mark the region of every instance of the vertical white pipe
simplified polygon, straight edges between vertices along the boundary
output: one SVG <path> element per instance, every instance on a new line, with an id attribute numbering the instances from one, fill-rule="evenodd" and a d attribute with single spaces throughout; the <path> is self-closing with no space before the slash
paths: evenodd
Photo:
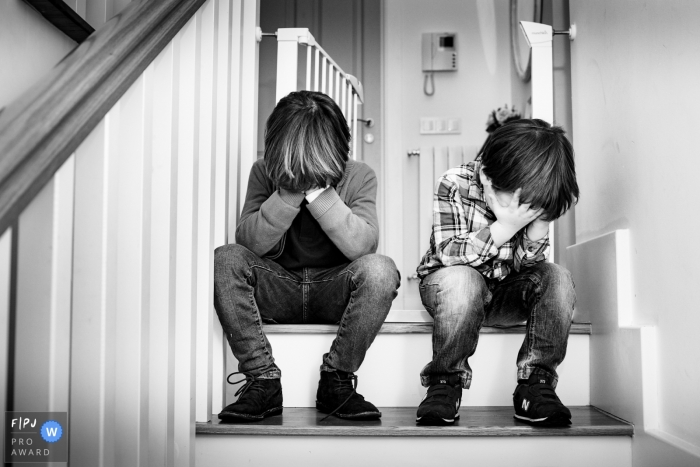
<path id="1" fill-rule="evenodd" d="M 328 70 L 327 71 L 328 65 L 327 58 L 324 56 L 322 60 L 321 67 L 321 92 L 326 93 L 327 93 L 327 89 L 326 86 Z"/>
<path id="2" fill-rule="evenodd" d="M 307 46 L 306 69 L 306 75 L 305 90 L 311 90 L 311 72 L 312 50 L 312 46 Z"/>
<path id="3" fill-rule="evenodd" d="M 318 91 L 319 89 L 319 73 L 320 55 L 320 51 L 317 46 L 315 49 L 314 71 L 314 91 Z"/>

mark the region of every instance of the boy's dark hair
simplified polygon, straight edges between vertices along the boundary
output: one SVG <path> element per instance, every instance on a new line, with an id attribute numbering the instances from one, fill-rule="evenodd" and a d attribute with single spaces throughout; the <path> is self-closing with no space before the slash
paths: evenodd
<path id="1" fill-rule="evenodd" d="M 300 91 L 291 93 L 280 100 L 267 121 L 265 133 L 265 149 L 264 156 L 268 175 L 277 186 L 294 191 L 304 191 L 313 187 L 324 187 L 328 184 L 336 186 L 343 176 L 349 153 L 350 133 L 346 120 L 337 104 L 325 94 L 318 92 Z"/>
<path id="2" fill-rule="evenodd" d="M 484 174 L 491 179 L 495 191 L 512 192 L 521 187 L 520 204 L 530 204 L 532 208 L 543 209 L 542 219 L 551 221 L 560 217 L 573 205 L 578 201 L 579 191 L 576 178 L 573 147 L 566 137 L 563 129 L 538 119 L 522 119 L 509 122 L 496 130 L 490 135 L 479 156 L 483 165 Z"/>

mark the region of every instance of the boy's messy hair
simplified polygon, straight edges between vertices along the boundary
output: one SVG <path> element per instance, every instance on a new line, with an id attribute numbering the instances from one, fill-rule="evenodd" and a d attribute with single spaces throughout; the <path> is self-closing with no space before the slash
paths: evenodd
<path id="1" fill-rule="evenodd" d="M 304 191 L 314 187 L 324 187 L 328 184 L 336 186 L 343 176 L 349 153 L 350 133 L 346 120 L 337 104 L 329 97 L 323 93 L 307 91 L 300 91 L 291 93 L 280 100 L 267 121 L 265 133 L 265 150 L 264 155 L 268 175 L 277 186 L 294 191 Z"/>
<path id="2" fill-rule="evenodd" d="M 538 119 L 522 119 L 512 121 L 497 129 L 490 135 L 479 156 L 483 165 L 484 174 L 491 179 L 494 191 L 513 192 L 521 187 L 520 204 L 530 204 L 532 208 L 543 209 L 542 219 L 551 221 L 560 217 L 578 201 L 579 191 L 576 178 L 573 147 L 566 137 L 563 129 Z"/>

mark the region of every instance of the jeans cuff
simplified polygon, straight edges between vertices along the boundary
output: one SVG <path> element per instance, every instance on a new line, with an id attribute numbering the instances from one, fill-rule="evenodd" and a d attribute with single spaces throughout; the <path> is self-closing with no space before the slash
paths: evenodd
<path id="1" fill-rule="evenodd" d="M 278 367 L 274 369 L 270 370 L 256 377 L 258 379 L 281 379 L 281 371 Z"/>
<path id="2" fill-rule="evenodd" d="M 323 363 L 320 367 L 320 371 L 325 372 L 336 372 L 337 370 L 333 367 L 325 363 Z"/>
<path id="3" fill-rule="evenodd" d="M 545 376 L 552 380 L 552 386 L 555 390 L 558 382 L 558 377 L 555 373 L 549 372 L 541 368 L 537 367 L 532 367 L 524 366 L 518 368 L 518 374 L 517 376 L 518 380 L 528 380 L 531 374 L 537 374 Z"/>
<path id="4" fill-rule="evenodd" d="M 466 372 L 459 375 L 461 385 L 463 389 L 469 389 L 471 384 L 472 374 Z M 430 375 L 420 375 L 421 383 L 422 386 L 428 388 L 430 385 Z"/>

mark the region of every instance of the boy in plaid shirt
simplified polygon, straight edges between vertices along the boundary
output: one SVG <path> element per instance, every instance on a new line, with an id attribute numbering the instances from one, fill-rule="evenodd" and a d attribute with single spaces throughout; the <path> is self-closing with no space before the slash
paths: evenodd
<path id="1" fill-rule="evenodd" d="M 430 246 L 417 270 L 421 282 L 419 287 L 423 304 L 434 319 L 432 360 L 421 371 L 421 382 L 429 390 L 418 408 L 417 423 L 433 425 L 453 423 L 459 416 L 462 390 L 470 387 L 472 373 L 467 360 L 475 351 L 481 326 L 527 324 L 527 333 L 517 358 L 518 384 L 514 393 L 515 418 L 532 424 L 551 426 L 570 425 L 571 413 L 556 396 L 557 367 L 564 359 L 575 300 L 574 286 L 569 272 L 563 267 L 546 261 L 549 251 L 548 227 L 550 222 L 564 214 L 578 199 L 573 150 L 562 129 L 540 120 L 520 119 L 498 128 L 488 139 L 477 160 L 446 171 L 437 182 L 434 198 L 433 224 Z"/>

